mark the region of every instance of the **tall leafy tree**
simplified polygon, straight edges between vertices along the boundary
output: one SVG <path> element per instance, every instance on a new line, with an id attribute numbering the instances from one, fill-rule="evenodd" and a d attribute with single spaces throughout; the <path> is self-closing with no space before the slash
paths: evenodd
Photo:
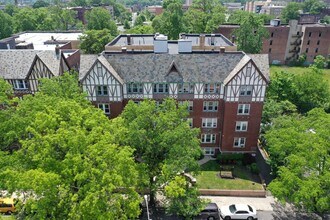
<path id="1" fill-rule="evenodd" d="M 323 8 L 326 8 L 326 4 L 322 1 L 316 0 L 306 0 L 308 1 L 304 1 L 302 5 L 302 8 L 305 13 L 307 12 L 311 14 L 319 14 Z"/>
<path id="2" fill-rule="evenodd" d="M 20 148 L 11 154 L 0 153 L 0 164 L 2 168 L 0 172 L 1 183 L 0 188 L 13 192 L 22 192 L 22 202 L 18 214 L 19 218 L 30 219 L 133 219 L 139 215 L 139 208 L 140 198 L 136 190 L 138 178 L 138 173 L 133 156 L 133 151 L 130 147 L 124 146 L 118 147 L 114 142 L 114 138 L 110 132 L 110 122 L 103 112 L 97 109 L 83 99 L 77 84 L 68 85 L 64 80 L 57 79 L 53 81 L 44 80 L 43 86 L 49 86 L 53 89 L 43 89 L 34 96 L 28 95 L 18 103 L 13 119 L 21 119 L 29 122 L 22 125 L 27 136 L 20 136 Z M 21 118 L 23 111 L 25 118 Z"/>
<path id="3" fill-rule="evenodd" d="M 11 35 L 13 32 L 12 24 L 13 25 L 12 17 L 6 13 L 5 13 L 2 11 L 0 11 L 0 39 L 2 39 L 11 36 Z"/>
<path id="4" fill-rule="evenodd" d="M 114 36 L 115 36 L 118 34 L 117 27 L 114 21 L 111 17 L 110 13 L 105 9 L 100 7 L 96 7 L 98 8 L 93 8 L 91 11 L 86 14 L 87 25 L 87 29 L 92 30 L 100 30 L 107 29 L 109 30 L 111 35 Z"/>
<path id="5" fill-rule="evenodd" d="M 22 8 L 18 10 L 18 12 L 14 14 L 13 18 L 14 22 L 14 30 L 15 32 L 28 31 L 32 31 L 37 29 L 38 22 L 37 21 L 34 10 L 31 8 L 29 8 L 25 7 L 27 8 Z"/>
<path id="6" fill-rule="evenodd" d="M 288 22 L 289 20 L 298 19 L 299 17 L 299 10 L 301 9 L 301 5 L 299 3 L 295 2 L 289 2 L 287 6 L 282 10 L 281 16 L 281 20 L 283 20 L 283 22 Z"/>
<path id="7" fill-rule="evenodd" d="M 115 36 L 111 35 L 110 31 L 106 29 L 102 29 L 104 30 L 89 30 L 85 31 L 83 35 L 80 38 L 81 43 L 80 44 L 80 48 L 84 53 L 91 54 L 96 54 L 101 53 L 104 49 L 105 45 L 111 41 L 114 37 Z"/>
<path id="8" fill-rule="evenodd" d="M 233 32 L 234 34 L 237 38 L 238 49 L 243 51 L 247 53 L 251 53 L 253 54 L 260 53 L 260 52 L 262 48 L 262 40 L 268 36 L 269 34 L 264 25 L 263 19 L 252 13 L 249 13 L 248 16 L 241 17 L 239 21 L 240 27 Z"/>
<path id="9" fill-rule="evenodd" d="M 156 193 L 161 190 L 164 193 L 163 187 L 168 184 L 180 185 L 179 190 L 183 190 L 189 194 L 184 195 L 176 190 L 177 195 L 171 191 L 173 185 L 169 185 L 166 192 L 169 196 L 169 205 L 177 202 L 175 198 L 181 201 L 185 201 L 184 207 L 188 208 L 188 204 L 198 203 L 197 193 L 193 193 L 194 186 L 190 189 L 182 187 L 182 179 L 175 179 L 184 171 L 195 172 L 199 167 L 196 159 L 200 153 L 199 141 L 198 136 L 199 131 L 196 129 L 190 129 L 188 123 L 185 119 L 188 113 L 186 106 L 177 107 L 175 100 L 167 99 L 161 105 L 157 106 L 155 101 L 148 100 L 144 101 L 138 105 L 132 102 L 128 103 L 120 117 L 115 119 L 117 126 L 112 130 L 121 132 L 117 138 L 120 144 L 127 145 L 135 149 L 134 154 L 138 161 L 142 161 L 142 163 L 145 167 L 144 172 L 147 177 L 147 187 L 150 191 L 151 203 L 154 206 Z M 184 185 L 189 183 L 184 179 Z M 190 203 L 189 201 L 195 201 Z"/>
<path id="10" fill-rule="evenodd" d="M 271 163 L 276 172 L 277 178 L 268 186 L 272 194 L 281 200 L 295 204 L 298 207 L 308 211 L 325 212 L 330 209 L 330 184 L 329 180 L 330 176 L 330 146 L 328 125 L 330 124 L 330 114 L 325 113 L 323 109 L 313 109 L 304 117 L 290 116 L 280 117 L 274 121 L 274 125 L 266 135 L 270 155 Z"/>

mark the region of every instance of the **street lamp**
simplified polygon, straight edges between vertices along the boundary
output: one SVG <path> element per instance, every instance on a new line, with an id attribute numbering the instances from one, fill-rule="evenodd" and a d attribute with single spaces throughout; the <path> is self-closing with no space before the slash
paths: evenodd
<path id="1" fill-rule="evenodd" d="M 146 195 L 144 195 L 145 203 L 146 201 L 147 213 L 147 219 L 150 220 L 151 220 L 149 216 L 148 202 L 148 196 Z"/>

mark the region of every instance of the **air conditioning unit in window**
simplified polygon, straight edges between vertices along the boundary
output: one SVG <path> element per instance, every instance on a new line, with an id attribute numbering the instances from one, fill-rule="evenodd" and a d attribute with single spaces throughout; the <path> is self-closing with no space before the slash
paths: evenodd
<path id="1" fill-rule="evenodd" d="M 240 147 L 244 147 L 246 145 L 242 144 L 240 145 L 238 146 Z"/>

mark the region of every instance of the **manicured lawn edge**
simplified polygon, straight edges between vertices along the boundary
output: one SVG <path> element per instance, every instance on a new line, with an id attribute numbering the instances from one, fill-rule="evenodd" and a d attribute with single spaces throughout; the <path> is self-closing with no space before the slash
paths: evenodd
<path id="1" fill-rule="evenodd" d="M 228 196 L 247 197 L 266 197 L 266 191 L 264 190 L 226 190 L 208 189 L 199 189 L 200 194 L 203 196 Z"/>

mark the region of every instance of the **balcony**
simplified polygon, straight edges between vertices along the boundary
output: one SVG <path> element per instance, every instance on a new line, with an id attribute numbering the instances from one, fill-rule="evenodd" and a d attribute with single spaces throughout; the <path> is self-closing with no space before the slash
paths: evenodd
<path id="1" fill-rule="evenodd" d="M 296 49 L 296 47 L 293 49 L 289 50 L 289 53 L 299 53 L 300 52 L 300 48 L 298 46 Z"/>
<path id="2" fill-rule="evenodd" d="M 290 45 L 294 45 L 297 46 L 301 45 L 301 42 L 303 42 L 299 39 L 295 40 L 295 41 L 290 43 Z"/>

